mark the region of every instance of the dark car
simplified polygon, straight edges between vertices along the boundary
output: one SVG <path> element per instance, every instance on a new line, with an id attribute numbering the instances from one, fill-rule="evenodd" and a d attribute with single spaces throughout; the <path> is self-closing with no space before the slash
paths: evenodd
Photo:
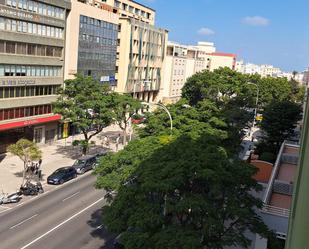
<path id="1" fill-rule="evenodd" d="M 120 234 L 114 239 L 113 244 L 113 249 L 124 249 L 124 246 L 120 241 L 121 234 Z"/>
<path id="2" fill-rule="evenodd" d="M 104 152 L 97 153 L 95 157 L 96 157 L 96 161 L 94 165 L 93 164 L 93 168 L 97 167 L 99 165 L 100 159 L 108 153 L 108 151 L 104 151 Z"/>
<path id="3" fill-rule="evenodd" d="M 63 167 L 58 169 L 50 175 L 47 179 L 47 183 L 50 184 L 63 184 L 63 183 L 72 179 L 76 177 L 77 175 L 76 169 L 72 167 Z"/>
<path id="4" fill-rule="evenodd" d="M 97 160 L 96 157 L 96 155 L 86 155 L 88 156 L 84 156 L 78 159 L 74 162 L 73 166 L 76 170 L 78 174 L 84 174 L 85 172 L 94 168 Z"/>

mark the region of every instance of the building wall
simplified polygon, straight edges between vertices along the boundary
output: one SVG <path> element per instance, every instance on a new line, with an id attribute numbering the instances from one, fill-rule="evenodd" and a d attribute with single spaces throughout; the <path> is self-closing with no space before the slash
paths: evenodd
<path id="1" fill-rule="evenodd" d="M 227 67 L 234 70 L 236 65 L 236 55 L 232 54 L 218 53 L 211 53 L 213 54 L 208 54 L 207 60 L 208 62 L 207 68 L 209 71 L 213 71 L 221 67 Z"/>
<path id="2" fill-rule="evenodd" d="M 0 149 L 0 153 L 4 152 L 7 145 L 13 142 L 23 134 L 20 130 L 27 126 L 27 131 L 24 131 L 30 139 L 34 137 L 34 131 L 37 126 L 46 127 L 49 122 L 54 122 L 61 117 L 52 114 L 51 102 L 55 101 L 57 89 L 63 84 L 63 75 L 65 40 L 66 15 L 71 6 L 69 1 L 62 1 L 58 0 L 52 1 L 45 0 L 37 1 L 0 0 L 0 132 L 0 138 L 2 145 Z M 45 142 L 45 128 L 38 142 Z"/>
<path id="3" fill-rule="evenodd" d="M 134 19 L 124 18 L 120 18 L 119 44 L 117 54 L 118 60 L 117 64 L 118 70 L 116 91 L 123 93 L 136 93 L 139 99 L 154 101 L 158 98 L 158 93 L 161 87 L 163 74 L 163 67 L 165 56 L 167 36 L 167 31 Z"/>
<path id="4" fill-rule="evenodd" d="M 73 79 L 75 74 L 78 72 L 79 40 L 82 35 L 80 32 L 80 17 L 85 16 L 117 25 L 118 25 L 119 19 L 118 15 L 110 11 L 105 10 L 97 8 L 91 5 L 89 5 L 79 2 L 76 0 L 71 0 L 72 5 L 72 9 L 68 16 L 67 23 L 66 47 L 65 66 L 65 79 Z M 97 43 L 93 42 L 93 46 L 89 45 L 88 52 L 92 53 Z M 114 55 L 116 58 L 116 50 Z M 85 70 L 83 67 L 83 73 Z"/>

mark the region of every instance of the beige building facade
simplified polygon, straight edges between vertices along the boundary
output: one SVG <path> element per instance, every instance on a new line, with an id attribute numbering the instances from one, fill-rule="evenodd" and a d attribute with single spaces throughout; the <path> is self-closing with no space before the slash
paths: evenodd
<path id="1" fill-rule="evenodd" d="M 57 91 L 63 84 L 64 57 L 66 24 L 66 18 L 71 6 L 70 1 L 58 0 L 49 1 L 47 0 L 34 1 L 26 0 L 0 0 L 0 154 L 4 153 L 9 145 L 24 137 L 37 143 L 42 144 L 53 141 L 59 137 L 59 130 L 58 121 L 62 118 L 58 115 L 53 114 L 51 103 L 57 99 Z"/>
<path id="2" fill-rule="evenodd" d="M 216 52 L 216 48 L 212 42 L 200 42 L 195 46 L 187 46 L 172 42 L 168 42 L 167 51 L 164 66 L 164 83 L 160 93 L 160 99 L 165 103 L 176 103 L 181 97 L 182 93 L 182 89 L 188 78 L 195 74 L 204 70 L 213 71 L 221 67 L 227 67 L 235 70 L 236 55 L 232 54 Z"/>
<path id="3" fill-rule="evenodd" d="M 108 20 L 117 22 L 118 28 L 115 70 L 115 75 L 105 75 L 102 79 L 108 79 L 114 91 L 122 93 L 131 93 L 134 97 L 144 101 L 154 102 L 158 101 L 159 92 L 162 84 L 163 62 L 164 64 L 166 46 L 168 34 L 167 30 L 155 27 L 155 16 L 156 14 L 154 10 L 146 6 L 131 0 L 79 0 L 89 6 L 88 10 L 84 10 L 87 14 L 97 12 L 89 7 L 97 8 L 99 16 L 102 10 L 112 14 L 105 15 L 104 20 Z M 74 75 L 74 69 L 68 69 L 65 75 Z M 74 63 L 76 63 L 76 58 L 73 57 Z M 115 80 L 112 83 L 111 79 Z"/>

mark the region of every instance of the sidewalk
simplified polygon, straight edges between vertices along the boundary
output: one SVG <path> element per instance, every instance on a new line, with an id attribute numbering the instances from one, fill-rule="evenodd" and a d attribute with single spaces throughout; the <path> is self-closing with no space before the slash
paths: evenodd
<path id="1" fill-rule="evenodd" d="M 42 183 L 46 183 L 46 179 L 55 169 L 66 166 L 71 166 L 77 158 L 81 156 L 81 150 L 79 150 L 75 147 L 72 146 L 72 141 L 76 140 L 83 137 L 81 134 L 77 136 L 71 137 L 53 142 L 53 144 L 49 144 L 39 145 L 43 153 L 41 170 L 42 168 Z M 0 162 L 0 195 L 2 192 L 7 193 L 11 193 L 17 191 L 21 185 L 22 181 L 23 162 L 16 156 L 10 155 L 12 154 L 7 154 L 5 158 Z M 116 148 L 115 141 L 119 133 L 122 134 L 118 126 L 110 126 L 103 130 L 103 132 L 90 140 L 95 142 L 95 144 L 91 146 L 89 154 L 98 152 L 106 150 L 102 145 L 103 136 L 106 135 L 111 138 L 110 149 L 114 152 Z M 122 145 L 119 145 L 119 150 L 122 149 Z"/>

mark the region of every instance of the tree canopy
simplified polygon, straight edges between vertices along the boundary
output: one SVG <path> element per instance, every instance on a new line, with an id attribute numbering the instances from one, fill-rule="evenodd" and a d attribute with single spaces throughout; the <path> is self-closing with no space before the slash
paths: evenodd
<path id="1" fill-rule="evenodd" d="M 126 249 L 197 248 L 222 248 L 229 245 L 240 245 L 246 247 L 250 244 L 243 231 L 249 230 L 267 236 L 268 230 L 256 213 L 254 208 L 261 207 L 261 201 L 250 194 L 252 190 L 258 191 L 260 187 L 252 177 L 256 170 L 253 166 L 241 162 L 236 159 L 231 160 L 223 147 L 218 146 L 217 139 L 213 139 L 214 135 L 205 133 L 198 138 L 193 138 L 188 135 L 169 140 L 162 137 L 148 137 L 132 142 L 122 151 L 103 159 L 100 166 L 97 170 L 98 177 L 97 186 L 109 189 L 118 189 L 118 194 L 110 206 L 103 207 L 103 223 L 113 232 L 122 233 L 121 240 Z"/>
<path id="2" fill-rule="evenodd" d="M 262 144 L 268 148 L 270 152 L 277 153 L 279 149 L 282 142 L 290 137 L 293 133 L 298 121 L 301 119 L 302 108 L 301 105 L 290 101 L 284 101 L 280 102 L 273 102 L 265 108 L 263 115 L 263 119 L 261 124 L 261 128 L 266 132 L 266 137 L 263 139 L 265 140 Z"/>
<path id="3" fill-rule="evenodd" d="M 99 83 L 91 77 L 85 77 L 78 75 L 72 80 L 66 80 L 64 88 L 61 88 L 59 92 L 59 97 L 57 101 L 53 103 L 55 113 L 61 114 L 65 120 L 72 122 L 75 127 L 81 130 L 84 136 L 84 140 L 82 143 L 84 155 L 87 151 L 89 142 L 91 138 L 99 133 L 113 122 L 114 115 L 112 109 L 112 103 L 108 87 Z"/>
<path id="4" fill-rule="evenodd" d="M 25 180 L 26 172 L 27 171 L 29 166 L 28 164 L 29 160 L 31 162 L 35 160 L 38 160 L 42 158 L 42 152 L 34 142 L 26 139 L 21 139 L 16 142 L 16 143 L 11 145 L 8 147 L 8 151 L 14 155 L 18 156 L 23 162 L 23 180 L 22 184 L 23 186 Z"/>

